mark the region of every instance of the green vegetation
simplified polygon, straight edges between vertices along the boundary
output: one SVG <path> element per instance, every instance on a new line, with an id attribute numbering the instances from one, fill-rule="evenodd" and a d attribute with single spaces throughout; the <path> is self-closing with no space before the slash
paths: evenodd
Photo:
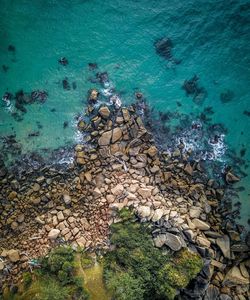
<path id="1" fill-rule="evenodd" d="M 174 256 L 165 255 L 158 249 L 153 246 L 152 239 L 149 229 L 144 225 L 134 222 L 133 215 L 125 209 L 120 212 L 120 217 L 124 221 L 112 225 L 112 229 L 111 242 L 116 248 L 105 256 L 104 271 L 104 278 L 107 286 L 114 296 L 115 300 L 153 300 L 174 299 L 178 289 L 186 287 L 190 280 L 195 277 L 202 267 L 202 260 L 198 255 L 187 250 L 180 251 Z"/>
<path id="2" fill-rule="evenodd" d="M 76 255 L 70 247 L 59 247 L 52 250 L 49 255 L 43 258 L 39 261 L 41 268 L 32 273 L 24 273 L 23 276 L 22 284 L 20 284 L 18 294 L 13 295 L 11 299 L 25 300 L 73 300 L 71 299 L 85 300 L 89 299 L 88 294 L 84 288 L 84 283 L 83 278 L 78 276 L 78 266 L 75 260 Z M 10 299 L 8 295 L 5 299 Z"/>
<path id="3" fill-rule="evenodd" d="M 119 300 L 169 300 L 174 299 L 179 289 L 186 287 L 190 280 L 195 277 L 202 267 L 202 259 L 196 254 L 191 252 L 186 249 L 172 255 L 167 254 L 158 248 L 154 247 L 149 226 L 136 223 L 133 213 L 127 209 L 123 209 L 120 213 L 121 222 L 111 226 L 111 242 L 114 247 L 114 249 L 106 254 L 102 260 L 98 262 L 91 254 L 85 253 L 75 252 L 69 247 L 59 247 L 51 251 L 48 256 L 43 258 L 39 262 L 42 267 L 33 273 L 24 273 L 22 283 L 20 284 L 18 294 L 9 294 L 3 299 L 12 300 L 71 300 L 75 299 L 82 300 L 108 300 L 112 299 Z"/>

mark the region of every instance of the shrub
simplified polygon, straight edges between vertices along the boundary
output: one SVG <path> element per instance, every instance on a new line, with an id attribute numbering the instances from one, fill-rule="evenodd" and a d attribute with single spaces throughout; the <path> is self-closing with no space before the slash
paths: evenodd
<path id="1" fill-rule="evenodd" d="M 55 275 L 56 275 L 63 285 L 69 284 L 69 283 L 73 282 L 74 259 L 74 255 L 73 250 L 69 247 L 59 247 L 54 249 L 49 253 L 48 257 L 43 258 L 41 262 L 42 268 L 42 273 L 46 274 Z"/>
<path id="2" fill-rule="evenodd" d="M 65 287 L 61 287 L 55 280 L 51 280 L 50 278 L 50 280 L 42 282 L 42 283 L 38 292 L 36 292 L 33 299 L 36 300 L 65 300 L 69 299 L 70 294 L 69 289 Z"/>
<path id="3" fill-rule="evenodd" d="M 127 272 L 122 272 L 124 273 L 119 273 L 115 274 L 110 278 L 108 286 L 109 289 L 112 293 L 116 300 L 143 300 L 143 295 L 144 291 L 141 282 L 137 279 Z"/>
<path id="4" fill-rule="evenodd" d="M 146 226 L 134 221 L 129 215 L 129 211 L 122 211 L 123 221 L 112 225 L 111 230 L 111 242 L 114 246 L 114 250 L 105 255 L 104 264 L 104 279 L 107 286 L 111 291 L 116 299 L 120 300 L 127 299 L 141 299 L 146 300 L 159 299 L 174 299 L 177 289 L 186 287 L 190 280 L 195 277 L 202 267 L 202 259 L 197 255 L 187 250 L 181 251 L 174 256 L 163 255 L 162 251 L 153 245 L 150 229 Z M 137 293 L 132 293 L 133 288 Z"/>

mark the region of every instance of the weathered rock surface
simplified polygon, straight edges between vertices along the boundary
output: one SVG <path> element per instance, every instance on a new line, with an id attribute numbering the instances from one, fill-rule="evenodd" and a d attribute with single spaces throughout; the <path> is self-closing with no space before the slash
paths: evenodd
<path id="1" fill-rule="evenodd" d="M 48 237 L 49 239 L 54 240 L 59 236 L 60 232 L 60 230 L 58 229 L 53 229 L 49 232 Z"/>
<path id="2" fill-rule="evenodd" d="M 146 206 L 142 206 L 138 207 L 137 211 L 138 215 L 142 218 L 146 218 L 150 216 L 151 212 L 150 207 Z"/>
<path id="3" fill-rule="evenodd" d="M 155 238 L 154 239 L 154 245 L 158 248 L 160 248 L 165 244 L 166 240 L 166 235 L 164 234 L 160 234 Z"/>
<path id="4" fill-rule="evenodd" d="M 103 106 L 98 110 L 100 111 L 98 111 L 102 118 L 107 119 L 108 119 L 110 115 L 110 111 L 108 107 L 107 106 Z"/>
<path id="5" fill-rule="evenodd" d="M 8 257 L 10 261 L 15 263 L 16 262 L 20 260 L 20 258 L 19 251 L 15 249 L 12 249 L 8 251 L 7 254 Z"/>
<path id="6" fill-rule="evenodd" d="M 232 267 L 227 273 L 223 282 L 224 284 L 229 286 L 244 285 L 248 285 L 249 283 L 249 274 L 248 277 L 246 277 L 242 276 L 242 275 L 239 268 L 236 266 Z"/>
<path id="7" fill-rule="evenodd" d="M 141 188 L 138 190 L 138 194 L 140 195 L 145 199 L 150 197 L 151 195 L 151 190 L 148 188 Z"/>
<path id="8" fill-rule="evenodd" d="M 109 130 L 109 131 L 104 132 L 101 136 L 98 141 L 99 146 L 106 146 L 110 144 L 111 143 L 112 131 L 113 130 Z"/>
<path id="9" fill-rule="evenodd" d="M 226 235 L 222 236 L 224 237 L 218 238 L 217 237 L 216 242 L 219 247 L 221 250 L 224 256 L 225 257 L 230 259 L 231 258 L 230 241 L 229 237 Z"/>
<path id="10" fill-rule="evenodd" d="M 179 251 L 182 247 L 182 243 L 180 238 L 177 236 L 171 233 L 167 233 L 165 234 L 166 238 L 165 244 L 173 250 L 175 251 Z"/>
<path id="11" fill-rule="evenodd" d="M 210 225 L 203 221 L 199 219 L 196 218 L 192 220 L 192 222 L 195 226 L 197 229 L 204 230 L 208 230 L 210 229 Z"/>
<path id="12" fill-rule="evenodd" d="M 162 209 L 156 209 L 154 212 L 154 214 L 151 220 L 152 222 L 156 222 L 160 220 L 163 215 L 163 213 L 164 213 Z"/>

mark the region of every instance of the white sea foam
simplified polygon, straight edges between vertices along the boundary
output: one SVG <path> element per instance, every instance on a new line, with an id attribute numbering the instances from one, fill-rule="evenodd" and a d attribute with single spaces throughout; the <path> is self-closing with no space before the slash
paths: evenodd
<path id="1" fill-rule="evenodd" d="M 175 142 L 176 145 L 183 144 L 184 146 L 183 151 L 186 152 L 191 150 L 194 156 L 197 160 L 201 159 L 204 160 L 217 161 L 224 162 L 224 157 L 227 147 L 224 140 L 225 136 L 223 134 L 218 137 L 216 142 L 214 142 L 207 136 L 202 127 L 202 124 L 198 122 L 193 122 L 192 126 L 197 125 L 198 129 L 189 128 L 182 132 L 181 136 L 176 137 Z"/>

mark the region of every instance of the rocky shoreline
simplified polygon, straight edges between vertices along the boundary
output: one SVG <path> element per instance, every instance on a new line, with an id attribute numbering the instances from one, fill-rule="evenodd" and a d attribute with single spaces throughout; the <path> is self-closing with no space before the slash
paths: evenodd
<path id="1" fill-rule="evenodd" d="M 235 223 L 230 211 L 225 208 L 224 203 L 225 187 L 206 175 L 200 163 L 190 159 L 190 153 L 184 151 L 180 143 L 173 153 L 162 152 L 157 149 L 153 136 L 145 127 L 135 105 L 121 107 L 114 101 L 112 105 L 100 104 L 98 100 L 99 94 L 98 90 L 90 90 L 85 117 L 79 120 L 78 128 L 83 134 L 83 143 L 75 146 L 75 161 L 66 168 L 44 166 L 21 174 L 5 173 L 0 180 L 1 186 L 0 223 L 2 235 L 0 243 L 0 277 L 2 289 L 8 284 L 16 285 L 22 272 L 32 268 L 32 260 L 44 255 L 53 247 L 59 244 L 70 244 L 73 248 L 101 249 L 105 251 L 109 249 L 109 225 L 120 221 L 116 213 L 126 206 L 134 210 L 140 222 L 149 222 L 152 227 L 152 238 L 156 247 L 162 248 L 171 253 L 186 247 L 200 254 L 204 261 L 204 268 L 185 290 L 181 291 L 180 299 L 219 299 L 224 300 L 237 299 L 241 300 L 249 298 L 250 238 L 249 233 L 244 232 L 243 228 Z M 228 169 L 224 178 L 229 186 L 240 179 Z M 140 101 L 141 95 L 137 93 L 137 100 Z"/>

